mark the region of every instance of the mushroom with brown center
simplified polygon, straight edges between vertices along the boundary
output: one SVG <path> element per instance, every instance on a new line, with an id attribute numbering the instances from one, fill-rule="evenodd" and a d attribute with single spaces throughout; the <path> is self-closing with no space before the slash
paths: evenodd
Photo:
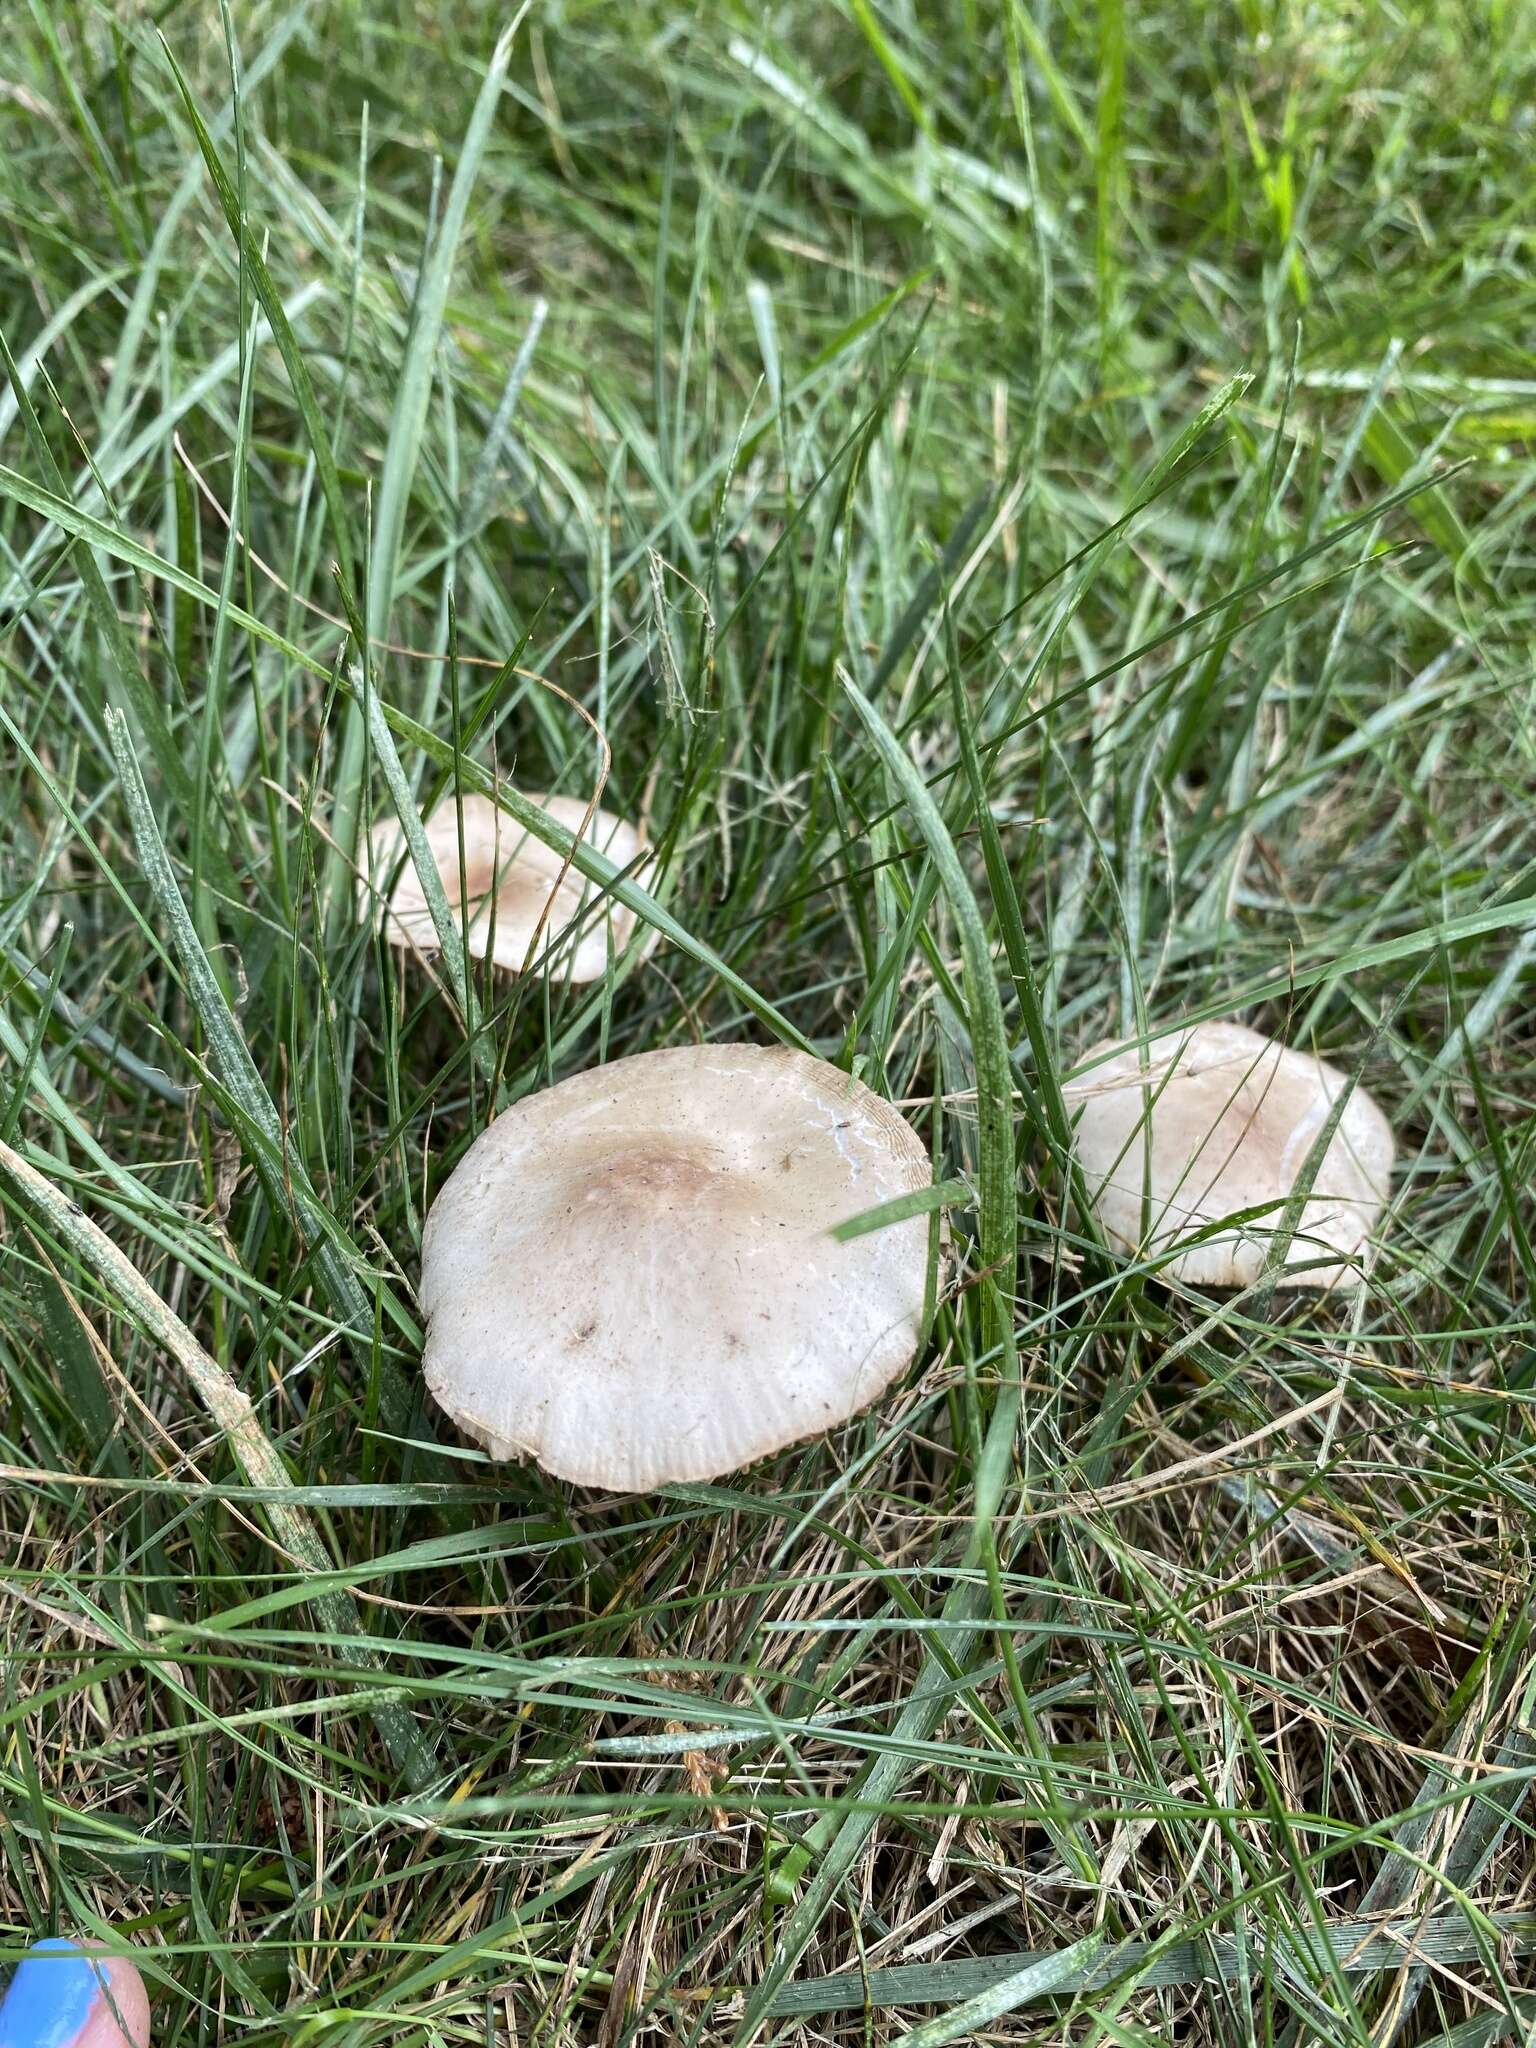
<path id="1" fill-rule="evenodd" d="M 423 1236 L 421 1300 L 428 1319 L 427 1387 L 452 1418 L 496 1457 L 530 1456 L 556 1477 L 617 1492 L 719 1476 L 845 1421 L 873 1401 L 915 1355 L 928 1279 L 928 1220 L 920 1214 L 841 1242 L 834 1226 L 932 1182 L 925 1145 L 897 1110 L 836 1068 L 798 1051 L 741 1044 L 654 1050 L 587 1071 L 515 1104 L 476 1139 L 435 1199 Z"/>
<path id="2" fill-rule="evenodd" d="M 470 956 L 514 972 L 522 970 L 535 946 L 535 958 L 549 957 L 577 984 L 600 980 L 607 970 L 610 941 L 615 955 L 628 943 L 637 922 L 635 913 L 610 898 L 600 902 L 596 888 L 578 870 L 484 795 L 445 798 L 425 821 L 424 832 L 449 905 L 456 915 L 467 897 L 467 937 Z M 404 861 L 382 912 L 384 933 L 394 945 L 425 953 L 437 950 L 438 937 L 419 876 L 405 852 L 404 834 L 396 820 L 385 820 L 374 828 L 372 839 L 374 873 L 381 888 Z M 623 870 L 641 862 L 647 848 L 636 829 L 607 810 L 597 809 L 583 831 L 588 806 L 577 798 L 531 793 L 528 799 Z M 462 809 L 462 857 L 459 820 Z"/>
<path id="3" fill-rule="evenodd" d="M 1263 1270 L 1300 1172 L 1348 1082 L 1336 1068 L 1233 1022 L 1211 1022 L 1173 1029 L 1103 1059 L 1107 1044 L 1085 1055 L 1085 1073 L 1065 1089 L 1069 1103 L 1082 1102 L 1074 1143 L 1090 1200 L 1107 1240 L 1120 1251 L 1157 1259 L 1159 1273 L 1192 1285 L 1223 1288 L 1251 1285 Z M 1318 1290 L 1361 1285 L 1368 1242 L 1388 1195 L 1395 1147 L 1390 1127 L 1374 1101 L 1358 1085 L 1349 1095 L 1283 1254 L 1284 1284 Z M 1226 1231 L 1211 1226 L 1259 1210 Z M 1184 1239 L 1200 1239 L 1167 1257 Z"/>

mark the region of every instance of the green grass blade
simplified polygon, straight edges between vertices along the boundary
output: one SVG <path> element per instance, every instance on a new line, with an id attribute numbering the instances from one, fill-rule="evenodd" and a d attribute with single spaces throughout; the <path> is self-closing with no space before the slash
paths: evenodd
<path id="1" fill-rule="evenodd" d="M 940 2016 L 897 2037 L 898 2048 L 944 2048 L 954 2041 L 974 2038 L 976 2032 L 1034 1999 L 1077 1988 L 1097 1965 L 1105 1944 L 1099 1936 L 1089 1936 L 1053 1955 L 1028 1962 L 1015 1973 L 978 1992 Z"/>
<path id="2" fill-rule="evenodd" d="M 975 1562 L 989 1546 L 1012 1466 L 1021 1398 L 1012 1327 L 1013 1274 L 1016 1260 L 1017 1198 L 1011 1071 L 996 970 L 984 920 L 944 821 L 920 773 L 870 701 L 845 677 L 842 685 L 881 759 L 891 784 L 913 817 L 959 927 L 973 1051 L 980 1136 L 978 1181 L 979 1256 L 983 1272 L 982 1343 L 996 1362 L 998 1388 L 975 1477 L 967 1562 Z M 818 1859 L 804 1894 L 785 1921 L 767 1967 L 749 1999 L 735 2039 L 743 2045 L 753 2039 L 767 2018 L 777 1992 L 811 1941 L 873 1830 L 881 1804 L 892 1799 L 912 1764 L 897 1752 L 881 1758 L 864 1774 L 859 1790 L 866 1809 L 849 1815 Z M 951 1640 L 942 1624 L 936 1644 L 892 1730 L 897 1744 L 926 1738 L 953 1696 L 952 1657 L 964 1661 L 976 1646 L 962 1625 Z M 966 1581 L 944 1603 L 943 1624 L 965 1624 L 990 1598 L 985 1582 Z"/>
<path id="3" fill-rule="evenodd" d="M 109 732 L 142 869 L 208 1042 L 215 1069 L 222 1075 L 239 1139 L 263 1181 L 276 1211 L 290 1218 L 297 1234 L 309 1249 L 337 1316 L 349 1327 L 366 1360 L 374 1356 L 375 1295 L 389 1320 L 409 1335 L 415 1331 L 412 1319 L 371 1269 L 336 1218 L 314 1192 L 301 1160 L 296 1156 L 178 888 L 142 780 L 124 720 L 114 712 L 109 715 Z M 402 1427 L 410 1411 L 405 1391 L 387 1360 L 379 1363 L 390 1373 L 392 1421 Z"/>
<path id="4" fill-rule="evenodd" d="M 409 343 L 401 366 L 375 506 L 365 621 L 369 644 L 363 659 L 372 660 L 371 647 L 388 639 L 398 566 L 434 381 L 449 290 L 476 180 L 501 101 L 515 34 L 532 0 L 527 0 L 497 39 L 467 126 L 440 225 L 420 277 L 412 309 Z M 331 830 L 334 843 L 326 885 L 332 929 L 351 901 L 351 875 L 346 863 L 354 854 L 362 806 L 359 782 L 363 759 L 363 726 L 355 716 L 347 717 L 336 775 Z"/>
<path id="5" fill-rule="evenodd" d="M 166 43 L 164 53 L 227 224 L 238 245 L 251 282 L 281 354 L 330 519 L 331 535 L 344 581 L 351 585 L 354 579 L 354 549 L 350 519 L 331 442 L 319 408 L 308 363 L 294 336 L 280 293 L 273 280 L 251 225 L 243 214 L 238 195 L 176 58 Z"/>
<path id="6" fill-rule="evenodd" d="M 259 1425 L 249 1399 L 151 1289 L 109 1238 L 67 1197 L 8 1145 L 0 1142 L 0 1167 L 58 1238 L 89 1265 L 109 1291 L 117 1306 L 173 1357 L 196 1396 L 221 1431 L 237 1464 L 252 1486 L 282 1491 L 291 1478 Z M 426 1790 L 436 1776 L 431 1744 L 398 1701 L 382 1700 L 373 1708 L 374 1719 L 395 1763 L 412 1790 Z M 267 1511 L 276 1536 L 304 1575 L 323 1577 L 334 1569 L 304 1510 L 273 1501 Z M 352 1599 L 334 1587 L 312 1594 L 318 1619 L 345 1645 L 344 1655 L 377 1666 L 378 1656 L 357 1641 L 364 1631 Z"/>
<path id="7" fill-rule="evenodd" d="M 93 616 L 104 643 L 121 702 L 144 737 L 159 774 L 178 805 L 190 811 L 196 802 L 193 780 L 158 699 L 151 688 L 130 643 L 105 580 L 88 546 L 75 548 L 75 557 Z M 65 486 L 25 384 L 5 340 L 0 335 L 0 351 L 16 408 L 52 497 L 62 502 Z"/>

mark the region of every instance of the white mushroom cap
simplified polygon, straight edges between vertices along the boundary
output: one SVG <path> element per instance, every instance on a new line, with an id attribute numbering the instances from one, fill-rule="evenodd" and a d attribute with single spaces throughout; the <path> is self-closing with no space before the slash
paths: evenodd
<path id="1" fill-rule="evenodd" d="M 738 1044 L 650 1051 L 585 1072 L 514 1105 L 476 1139 L 435 1200 L 424 1233 L 420 1298 L 429 1323 L 424 1365 L 430 1393 L 458 1424 L 497 1457 L 530 1456 L 558 1478 L 623 1492 L 721 1475 L 842 1422 L 870 1403 L 915 1355 L 928 1275 L 928 1221 L 923 1215 L 840 1242 L 828 1233 L 850 1217 L 931 1184 L 931 1164 L 923 1142 L 896 1109 L 834 1067 L 793 1050 Z"/>
<path id="2" fill-rule="evenodd" d="M 1257 1280 L 1281 1224 L 1284 1205 L 1347 1080 L 1336 1068 L 1233 1022 L 1210 1022 L 1171 1030 L 1096 1064 L 1107 1044 L 1084 1056 L 1090 1070 L 1064 1090 L 1069 1101 L 1084 1104 L 1076 1129 L 1076 1151 L 1099 1223 L 1111 1245 L 1137 1256 L 1155 1255 L 1223 1219 L 1267 1203 L 1266 1213 L 1182 1251 L 1158 1270 L 1196 1287 L 1242 1287 Z M 1354 1088 L 1323 1157 L 1284 1258 L 1287 1285 L 1320 1289 L 1355 1287 L 1364 1282 L 1365 1248 L 1388 1195 L 1395 1147 L 1387 1119 L 1361 1087 Z"/>
<path id="3" fill-rule="evenodd" d="M 610 931 L 615 955 L 627 944 L 636 924 L 636 914 L 610 898 L 599 906 L 597 887 L 482 794 L 466 794 L 460 800 L 451 795 L 436 807 L 423 827 L 450 907 L 457 912 L 460 904 L 459 806 L 462 801 L 464 878 L 469 899 L 468 948 L 472 957 L 515 972 L 522 969 L 538 933 L 538 956 L 555 955 L 573 983 L 601 980 L 607 969 Z M 405 850 L 404 834 L 393 818 L 373 828 L 373 874 L 382 887 L 402 859 L 404 863 L 383 915 L 385 934 L 394 945 L 424 953 L 437 951 L 438 937 L 418 875 Z M 636 829 L 613 814 L 598 808 L 583 838 L 620 868 L 629 868 L 647 849 Z M 574 834 L 582 828 L 587 804 L 574 797 L 530 793 L 529 799 Z M 561 937 L 585 911 L 579 935 L 562 950 Z"/>

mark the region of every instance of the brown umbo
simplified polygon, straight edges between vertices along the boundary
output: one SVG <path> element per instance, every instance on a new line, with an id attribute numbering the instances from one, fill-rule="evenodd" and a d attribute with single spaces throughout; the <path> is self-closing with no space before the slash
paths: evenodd
<path id="1" fill-rule="evenodd" d="M 616 1492 L 721 1475 L 844 1421 L 872 1402 L 915 1355 L 928 1276 L 928 1220 L 922 1215 L 839 1242 L 837 1224 L 932 1183 L 924 1143 L 896 1109 L 836 1068 L 793 1050 L 739 1044 L 655 1050 L 593 1069 L 515 1104 L 475 1141 L 434 1201 L 423 1238 L 421 1298 L 430 1325 L 424 1363 L 429 1390 L 449 1415 L 497 1458 L 528 1456 L 559 1478 Z"/>

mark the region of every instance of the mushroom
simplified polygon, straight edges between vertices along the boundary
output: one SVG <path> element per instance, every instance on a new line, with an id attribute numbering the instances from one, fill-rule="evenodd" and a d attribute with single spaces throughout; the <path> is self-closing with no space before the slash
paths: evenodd
<path id="1" fill-rule="evenodd" d="M 576 984 L 602 979 L 608 965 L 610 932 L 615 954 L 627 944 L 637 922 L 635 913 L 609 898 L 594 915 L 595 887 L 559 854 L 525 830 L 486 796 L 446 797 L 425 822 L 424 830 L 448 903 L 457 913 L 461 900 L 459 809 L 463 808 L 462 867 L 469 902 L 468 949 L 472 957 L 515 972 L 523 968 L 537 940 L 538 957 L 559 955 L 564 937 L 585 911 L 588 920 L 569 948 L 564 970 Z M 372 832 L 373 868 L 380 888 L 405 861 L 381 914 L 386 937 L 396 946 L 425 953 L 437 950 L 438 937 L 418 874 L 406 854 L 403 828 L 393 819 L 379 823 Z M 588 823 L 583 839 L 621 868 L 630 868 L 647 850 L 634 826 L 599 808 Z M 588 808 L 581 799 L 531 792 L 528 799 L 573 833 L 581 832 Z"/>
<path id="2" fill-rule="evenodd" d="M 919 1341 L 929 1266 L 927 1217 L 920 1215 L 839 1242 L 833 1227 L 932 1182 L 926 1146 L 896 1109 L 839 1070 L 800 1051 L 735 1044 L 655 1050 L 589 1070 L 515 1104 L 478 1136 L 437 1196 L 426 1222 L 420 1296 L 428 1321 L 425 1380 L 437 1403 L 496 1459 L 527 1455 L 562 1480 L 625 1493 L 717 1477 L 843 1422 L 872 1402 L 913 1357 Z"/>
<path id="3" fill-rule="evenodd" d="M 1194 1286 L 1245 1287 L 1259 1277 L 1297 1178 L 1348 1079 L 1335 1068 L 1234 1022 L 1210 1022 L 1171 1029 L 1102 1060 L 1108 1042 L 1084 1057 L 1090 1070 L 1064 1092 L 1084 1105 L 1076 1129 L 1076 1151 L 1093 1208 L 1109 1243 L 1135 1256 L 1159 1256 L 1161 1273 Z M 1362 1285 L 1366 1245 L 1389 1193 L 1395 1142 L 1385 1117 L 1366 1091 L 1354 1088 L 1327 1146 L 1283 1257 L 1286 1283 L 1316 1290 Z M 1263 1212 L 1163 1259 L 1171 1247 L 1225 1219 L 1262 1207 Z"/>
<path id="4" fill-rule="evenodd" d="M 0 2048 L 146 2048 L 151 2030 L 148 1999 L 139 1969 L 125 1956 L 102 1953 L 99 1944 L 52 1938 L 37 1942 L 22 1958 L 0 2003 Z"/>

